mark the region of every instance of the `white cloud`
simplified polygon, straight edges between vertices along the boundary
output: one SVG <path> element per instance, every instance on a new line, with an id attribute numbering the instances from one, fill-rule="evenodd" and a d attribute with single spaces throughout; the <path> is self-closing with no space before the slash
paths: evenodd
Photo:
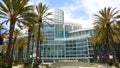
<path id="1" fill-rule="evenodd" d="M 30 3 L 31 4 L 35 4 L 35 5 L 41 2 L 46 4 L 47 2 L 47 0 L 30 0 L 29 4 Z"/>
<path id="2" fill-rule="evenodd" d="M 118 7 L 120 4 L 119 5 L 120 1 L 120 0 L 90 0 L 89 2 L 86 0 L 80 0 L 82 1 L 82 5 L 88 14 L 91 14 L 92 12 L 92 14 L 101 9 L 105 7 L 113 7 L 114 8 L 115 7 L 120 8 Z"/>
<path id="3" fill-rule="evenodd" d="M 120 0 L 72 0 L 75 1 L 70 4 L 66 4 L 68 3 L 66 2 L 65 6 L 60 7 L 60 10 L 61 8 L 64 12 L 64 18 L 65 22 L 69 23 L 73 23 L 82 24 L 82 27 L 85 28 L 89 28 L 93 27 L 92 23 L 94 19 L 94 14 L 96 14 L 98 10 L 99 11 L 101 9 L 105 8 L 103 7 L 109 7 L 107 6 L 115 8 L 120 9 L 119 4 L 120 6 Z M 87 15 L 87 18 L 89 19 L 83 19 L 86 15 L 82 16 L 81 16 L 78 18 L 77 18 L 72 17 L 76 15 L 77 17 L 78 15 L 79 14 L 75 15 L 77 14 L 73 12 L 76 11 L 81 11 L 81 10 L 85 12 Z M 42 2 L 46 4 L 49 4 L 49 2 L 46 2 L 49 0 L 29 0 L 32 2 L 30 3 L 35 3 L 36 4 L 40 2 Z M 52 8 L 54 8 L 53 6 Z"/>
<path id="4" fill-rule="evenodd" d="M 93 27 L 92 23 L 94 19 L 93 15 L 98 11 L 101 9 L 103 9 L 105 7 L 111 7 L 115 8 L 120 9 L 119 7 L 120 3 L 120 0 L 88 0 L 90 1 L 86 0 L 73 0 L 76 2 L 71 4 L 72 5 L 67 5 L 63 7 L 60 8 L 63 9 L 65 11 L 64 15 L 65 13 L 64 17 L 65 15 L 64 19 L 65 17 L 65 22 L 70 22 L 83 24 L 82 25 L 83 28 L 88 28 Z M 80 18 L 73 18 L 73 14 L 74 15 L 76 14 L 72 12 L 77 10 L 84 10 L 86 14 L 87 12 L 88 16 L 88 19 L 86 20 L 82 19 L 82 15 Z"/>

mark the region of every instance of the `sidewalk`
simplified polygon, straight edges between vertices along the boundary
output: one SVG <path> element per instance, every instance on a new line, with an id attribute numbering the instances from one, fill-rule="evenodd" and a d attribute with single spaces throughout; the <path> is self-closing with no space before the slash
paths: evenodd
<path id="1" fill-rule="evenodd" d="M 14 66 L 11 68 L 23 68 L 23 65 L 19 65 L 18 66 Z"/>
<path id="2" fill-rule="evenodd" d="M 116 68 L 114 66 L 110 67 L 108 67 L 104 65 L 98 65 L 98 67 L 85 67 L 81 66 L 83 67 L 80 66 L 79 68 Z M 14 66 L 11 68 L 23 68 L 23 65 L 19 65 L 18 66 Z M 39 68 L 46 68 L 44 67 L 40 67 L 39 65 Z"/>

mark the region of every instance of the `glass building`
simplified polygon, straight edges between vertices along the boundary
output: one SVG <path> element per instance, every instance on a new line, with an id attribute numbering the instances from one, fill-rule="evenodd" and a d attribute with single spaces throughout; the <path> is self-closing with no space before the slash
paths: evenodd
<path id="1" fill-rule="evenodd" d="M 93 30 L 91 29 L 84 29 L 74 30 L 73 27 L 76 27 L 72 25 L 74 24 L 66 24 L 62 23 L 58 23 L 56 24 L 52 24 L 51 23 L 52 27 L 46 24 L 43 26 L 42 30 L 45 35 L 45 36 L 47 40 L 48 41 L 44 41 L 42 45 L 42 54 L 41 52 L 42 56 L 41 54 L 42 60 L 44 62 L 52 62 L 64 60 L 72 60 L 83 61 L 88 62 L 92 61 L 93 57 L 93 49 L 89 43 L 89 37 L 93 34 Z"/>
<path id="2" fill-rule="evenodd" d="M 56 23 L 64 23 L 64 11 L 60 9 L 54 9 L 53 17 L 54 15 L 53 21 Z"/>
<path id="3" fill-rule="evenodd" d="M 44 33 L 46 40 L 42 43 L 41 48 L 42 46 L 41 51 L 41 58 L 43 63 L 51 62 L 62 61 L 75 61 L 73 60 L 77 61 L 92 62 L 93 60 L 93 48 L 89 43 L 89 39 L 93 33 L 93 29 L 82 29 L 81 25 L 68 23 L 64 23 L 64 12 L 62 10 L 56 9 L 55 11 L 55 15 L 53 20 L 54 21 L 49 23 L 50 25 L 46 24 L 45 23 L 41 29 L 41 31 Z M 30 47 L 30 55 L 34 54 L 33 53 L 33 49 L 36 49 L 32 47 L 33 45 Z M 24 58 L 26 57 L 25 54 L 26 52 L 25 51 L 27 50 L 24 50 Z"/>
<path id="4" fill-rule="evenodd" d="M 45 35 L 46 39 L 47 40 L 43 42 L 41 46 L 42 46 L 41 51 L 41 58 L 43 63 L 50 62 L 63 61 L 70 60 L 70 61 L 72 60 L 88 62 L 91 62 L 95 60 L 95 58 L 99 53 L 96 54 L 97 50 L 99 50 L 98 53 L 99 52 L 104 53 L 100 51 L 100 49 L 103 49 L 102 46 L 96 50 L 94 51 L 95 48 L 91 45 L 90 46 L 89 39 L 93 34 L 93 29 L 82 29 L 82 26 L 77 24 L 78 25 L 69 23 L 64 23 L 64 11 L 60 9 L 56 9 L 55 8 L 53 16 L 54 15 L 52 23 L 51 24 L 50 22 L 51 26 L 46 24 L 44 24 L 42 28 L 42 31 Z M 116 49 L 116 52 L 119 60 L 120 62 L 120 49 L 119 51 L 120 46 L 119 45 Z M 30 50 L 30 55 L 31 55 L 33 51 L 32 52 L 33 48 L 30 48 L 31 52 Z M 27 52 L 24 52 L 24 56 L 25 58 L 25 53 Z M 24 51 L 26 51 L 25 49 Z"/>

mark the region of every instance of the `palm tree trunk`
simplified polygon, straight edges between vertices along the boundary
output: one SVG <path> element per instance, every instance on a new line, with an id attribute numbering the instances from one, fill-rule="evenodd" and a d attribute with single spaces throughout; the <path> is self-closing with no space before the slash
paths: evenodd
<path id="1" fill-rule="evenodd" d="M 33 54 L 34 42 L 34 33 L 32 36 L 32 61 L 33 59 Z"/>
<path id="2" fill-rule="evenodd" d="M 109 25 L 105 25 L 107 26 L 106 34 L 107 32 L 106 36 L 107 35 L 105 39 L 107 40 L 105 40 L 104 49 L 104 55 L 106 56 L 105 59 L 106 57 L 106 62 L 104 59 L 105 63 L 110 61 L 109 57 L 110 53 L 110 46 L 109 41 L 110 43 L 109 37 L 109 33 L 108 28 L 109 30 Z M 107 55 L 105 55 L 105 54 L 106 54 Z"/>
<path id="3" fill-rule="evenodd" d="M 13 35 L 15 24 L 15 22 L 11 22 L 10 26 L 9 35 L 8 45 L 6 55 L 6 63 L 8 64 L 9 68 L 12 68 L 12 63 L 11 50 L 13 42 L 12 39 L 13 39 Z"/>
<path id="4" fill-rule="evenodd" d="M 28 32 L 28 42 L 26 55 L 26 64 L 28 64 L 29 53 L 29 49 L 31 36 L 31 29 L 29 27 Z"/>
<path id="5" fill-rule="evenodd" d="M 22 62 L 23 54 L 23 46 L 19 48 L 18 49 L 18 62 Z"/>
<path id="6" fill-rule="evenodd" d="M 110 37 L 112 41 L 112 44 L 109 46 L 111 46 L 111 50 L 113 53 L 114 58 L 114 62 L 118 62 L 118 60 L 116 54 L 115 46 L 116 44 L 115 45 L 114 41 L 112 37 L 111 38 L 112 34 L 111 35 L 112 31 L 113 30 L 109 29 L 110 33 Z"/>
<path id="7" fill-rule="evenodd" d="M 113 54 L 115 63 L 119 62 L 118 61 L 116 54 L 115 47 L 116 46 L 112 46 Z"/>
<path id="8" fill-rule="evenodd" d="M 100 57 L 97 57 L 98 62 L 101 63 L 101 45 L 98 45 L 99 50 L 98 51 L 98 56 Z"/>
<path id="9" fill-rule="evenodd" d="M 39 20 L 39 27 L 38 27 L 37 50 L 36 50 L 36 62 L 38 62 L 38 59 L 37 58 L 39 57 L 40 61 L 41 61 L 41 49 L 40 49 L 40 53 L 39 53 L 39 45 L 40 45 L 40 32 L 41 32 L 41 29 L 40 28 L 41 28 L 42 19 Z M 40 54 L 40 55 L 39 55 Z"/>
<path id="10" fill-rule="evenodd" d="M 13 43 L 13 45 L 11 55 L 12 63 L 13 61 L 13 60 L 14 48 L 17 37 L 15 37 Z"/>
<path id="11" fill-rule="evenodd" d="M 94 62 L 98 62 L 97 59 L 98 54 L 98 50 L 96 49 L 97 47 L 97 45 L 92 46 L 94 47 Z"/>

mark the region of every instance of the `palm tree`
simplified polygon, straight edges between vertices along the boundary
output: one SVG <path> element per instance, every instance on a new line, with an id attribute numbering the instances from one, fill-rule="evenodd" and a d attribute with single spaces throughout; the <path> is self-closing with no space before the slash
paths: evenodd
<path id="1" fill-rule="evenodd" d="M 41 49 L 39 50 L 39 48 L 40 46 L 39 46 L 40 45 L 40 34 L 41 34 L 41 27 L 42 27 L 43 22 L 45 22 L 46 20 L 51 20 L 47 17 L 52 14 L 51 13 L 47 13 L 48 10 L 50 9 L 48 8 L 49 7 L 42 3 L 40 3 L 36 6 L 36 13 L 38 18 L 37 18 L 37 21 L 38 21 L 38 36 L 37 36 L 38 38 L 37 38 L 37 51 L 36 51 L 36 60 L 37 60 L 37 58 L 39 56 L 40 59 L 40 62 L 41 62 Z M 43 19 L 46 19 L 46 20 L 43 20 Z M 40 50 L 40 53 L 39 53 Z M 47 22 L 46 22 L 47 23 Z M 40 55 L 39 54 L 40 54 Z"/>
<path id="2" fill-rule="evenodd" d="M 15 44 L 18 37 L 22 35 L 22 34 L 19 29 L 15 29 L 14 33 L 13 34 L 14 38 L 13 43 L 11 55 L 12 60 L 13 62 L 13 57 Z"/>
<path id="3" fill-rule="evenodd" d="M 22 62 L 23 60 L 22 61 L 23 57 L 23 47 L 27 46 L 27 42 L 26 39 L 27 41 L 26 37 L 21 37 L 17 39 L 15 45 L 15 47 L 18 51 L 18 55 L 17 62 Z"/>
<path id="4" fill-rule="evenodd" d="M 16 22 L 18 25 L 22 25 L 19 23 L 25 23 L 25 19 L 26 19 L 33 20 L 31 19 L 30 19 L 31 13 L 29 11 L 33 9 L 33 6 L 29 5 L 28 6 L 28 1 L 30 0 L 2 0 L 2 2 L 0 2 L 0 18 L 3 18 L 4 21 L 1 23 L 10 23 L 9 30 L 9 37 L 7 51 L 6 55 L 7 55 L 6 59 L 6 63 L 10 66 L 8 67 L 11 68 L 12 67 L 11 54 L 11 50 L 13 43 L 12 41 L 13 35 L 14 30 Z"/>
<path id="5" fill-rule="evenodd" d="M 107 54 L 108 59 L 110 57 L 108 57 L 110 53 L 111 52 L 112 52 L 114 56 L 114 61 L 117 62 L 117 58 L 115 52 L 116 54 L 115 50 L 115 46 L 118 42 L 119 44 L 120 38 L 119 36 L 120 30 L 116 29 L 118 28 L 116 24 L 117 22 L 118 24 L 117 19 L 118 21 L 119 10 L 116 10 L 116 8 L 112 9 L 111 7 L 106 8 L 105 6 L 105 8 L 100 10 L 99 12 L 98 10 L 98 14 L 95 15 L 94 27 L 95 29 L 94 30 L 94 34 L 92 38 L 91 36 L 91 43 L 94 45 L 104 45 L 104 50 Z"/>
<path id="6" fill-rule="evenodd" d="M 29 48 L 32 35 L 35 29 L 35 23 L 37 22 L 33 21 L 31 23 L 27 23 L 28 31 L 28 41 L 27 46 L 26 59 L 26 64 L 28 64 L 28 60 L 29 52 Z M 34 17 L 33 19 L 35 20 Z"/>

